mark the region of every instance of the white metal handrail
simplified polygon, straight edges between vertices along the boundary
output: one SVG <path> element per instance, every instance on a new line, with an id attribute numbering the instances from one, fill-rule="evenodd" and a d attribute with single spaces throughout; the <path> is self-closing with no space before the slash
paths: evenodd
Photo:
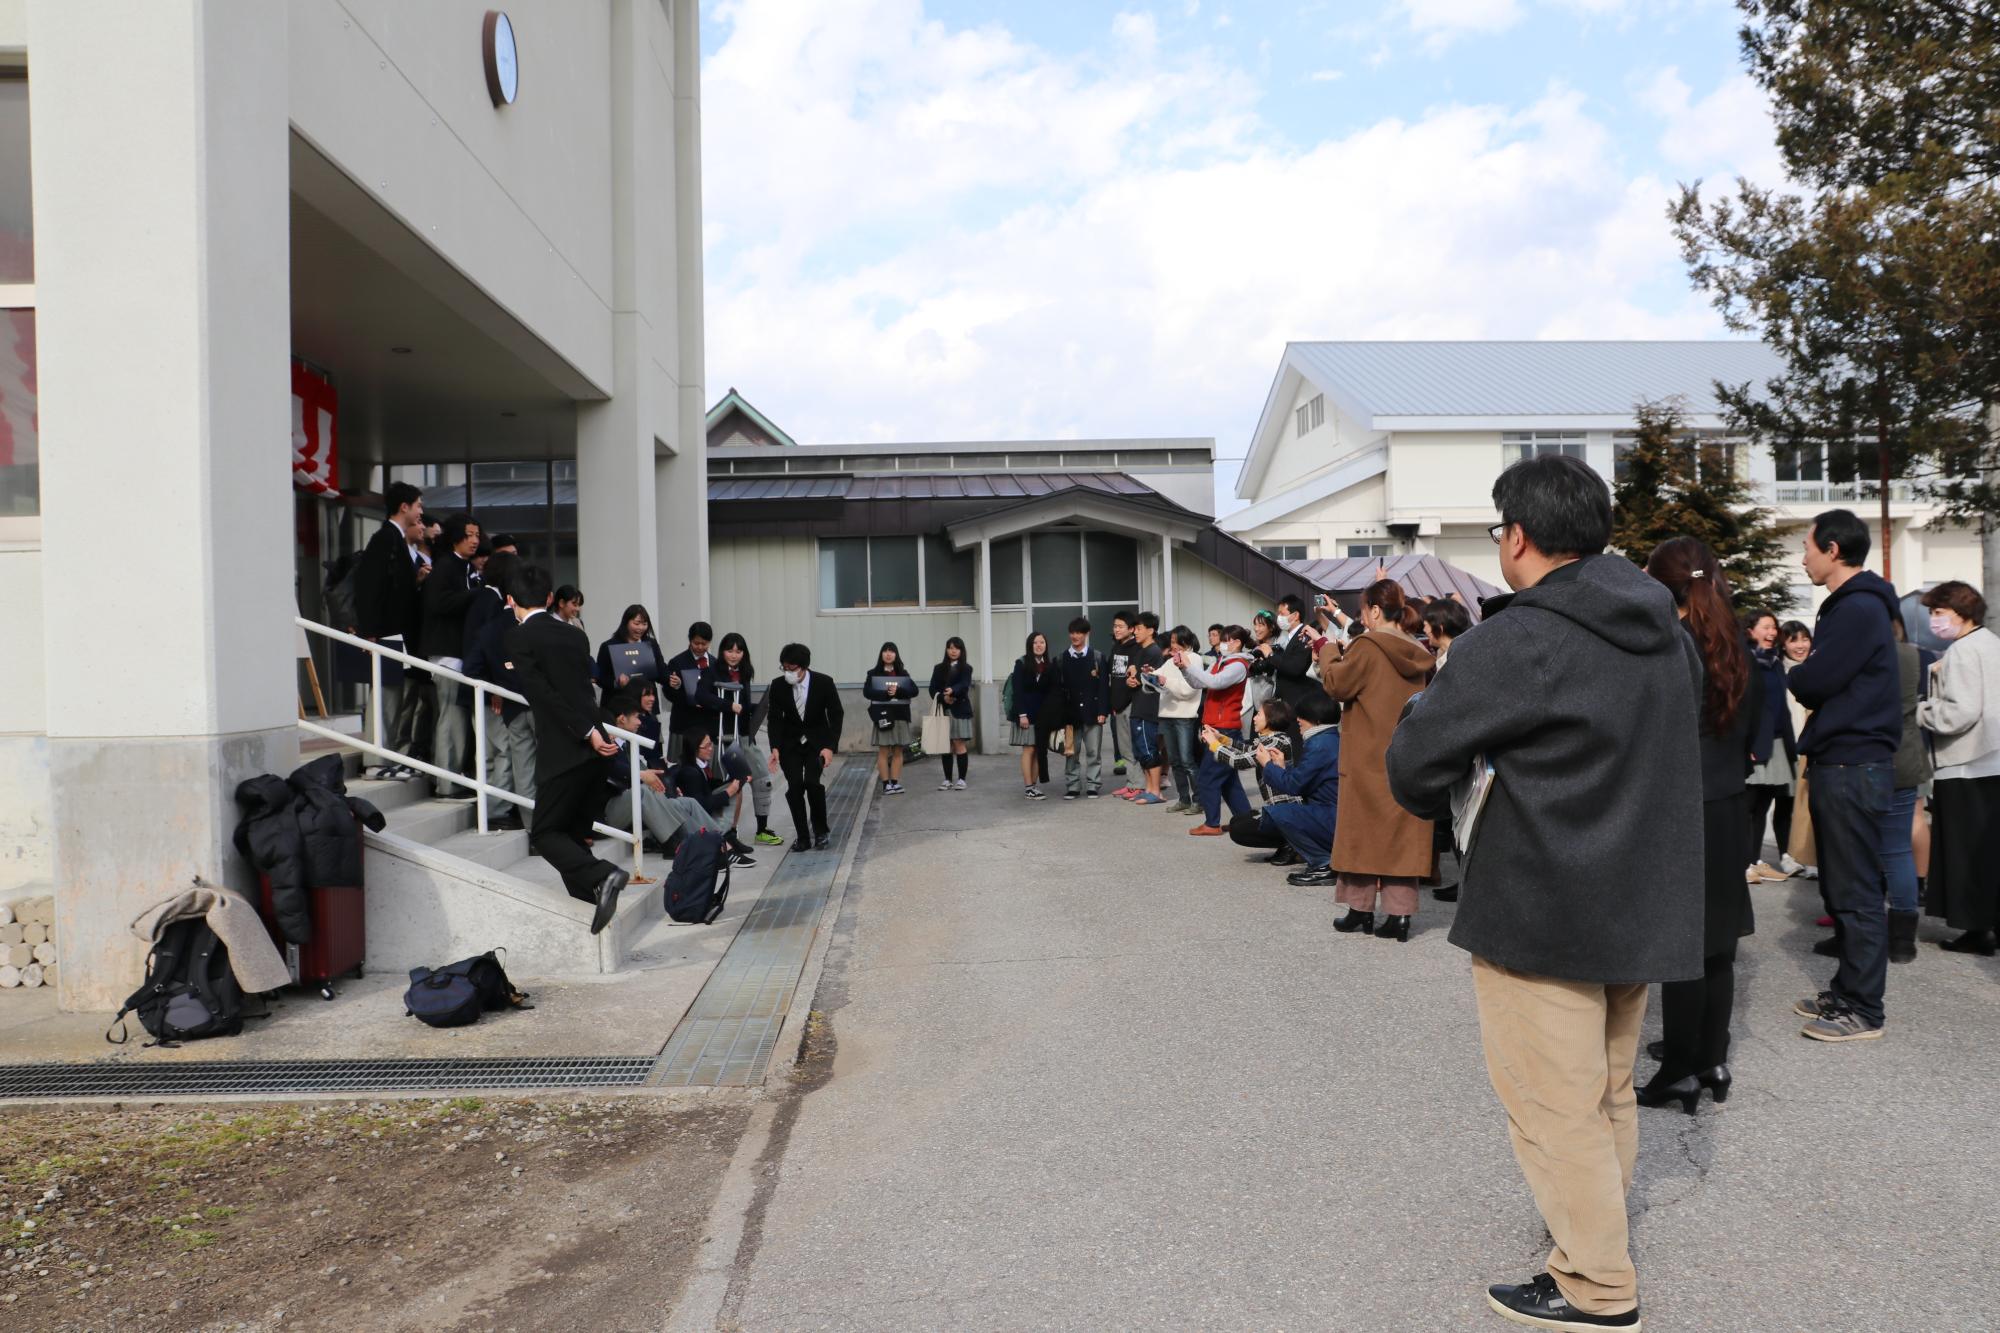
<path id="1" fill-rule="evenodd" d="M 488 833 L 488 798 L 498 798 L 532 811 L 534 801 L 486 782 L 485 732 L 488 694 L 526 706 L 529 701 L 520 694 L 413 655 L 296 615 L 295 624 L 309 633 L 358 648 L 370 656 L 369 716 L 375 741 L 366 741 L 301 718 L 297 724 L 301 730 L 422 772 L 442 782 L 471 787 L 475 793 L 477 831 Z M 471 688 L 476 773 L 468 778 L 379 744 L 383 733 L 381 702 L 381 664 L 384 657 Z M 601 730 L 627 742 L 630 772 L 632 828 L 624 830 L 593 821 L 593 830 L 632 845 L 634 879 L 642 875 L 644 834 L 640 791 L 641 747 L 652 748 L 656 742 L 609 724 L 599 724 Z"/>

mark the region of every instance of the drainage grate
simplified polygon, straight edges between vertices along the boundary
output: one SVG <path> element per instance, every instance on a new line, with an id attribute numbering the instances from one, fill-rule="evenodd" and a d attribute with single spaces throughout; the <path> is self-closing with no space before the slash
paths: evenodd
<path id="1" fill-rule="evenodd" d="M 738 934 L 661 1052 L 652 1083 L 661 1086 L 745 1086 L 762 1080 L 809 954 L 818 922 L 844 854 L 844 845 L 826 852 L 789 852 L 744 920 Z M 853 830 L 874 778 L 873 768 L 849 760 L 828 789 L 829 820 L 836 829 Z"/>
<path id="2" fill-rule="evenodd" d="M 649 1057 L 500 1058 L 319 1061 L 130 1062 L 83 1065 L 52 1064 L 0 1066 L 0 1099 L 31 1098 L 282 1095 L 420 1091 L 578 1089 L 643 1085 L 655 1062 Z"/>

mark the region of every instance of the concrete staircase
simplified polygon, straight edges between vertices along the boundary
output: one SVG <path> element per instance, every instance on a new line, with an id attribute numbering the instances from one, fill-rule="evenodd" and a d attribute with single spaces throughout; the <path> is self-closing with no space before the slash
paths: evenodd
<path id="1" fill-rule="evenodd" d="M 388 972 L 441 963 L 496 948 L 505 948 L 504 963 L 513 975 L 549 977 L 618 972 L 640 936 L 664 915 L 661 884 L 667 867 L 663 857 L 648 855 L 645 872 L 655 883 L 627 887 L 612 923 L 597 937 L 588 933 L 593 906 L 569 897 L 553 868 L 530 854 L 525 831 L 477 833 L 475 802 L 435 800 L 429 777 L 387 781 L 360 777 L 361 754 L 347 752 L 348 794 L 371 801 L 385 816 L 385 830 L 366 834 L 367 969 Z M 630 847 L 604 839 L 598 847 L 604 858 L 629 869 Z"/>

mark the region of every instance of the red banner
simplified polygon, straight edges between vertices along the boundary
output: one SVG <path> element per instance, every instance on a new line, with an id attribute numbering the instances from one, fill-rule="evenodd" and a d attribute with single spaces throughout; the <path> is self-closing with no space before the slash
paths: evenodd
<path id="1" fill-rule="evenodd" d="M 292 362 L 292 451 L 295 486 L 320 495 L 337 496 L 337 392 L 330 381 L 295 357 Z"/>

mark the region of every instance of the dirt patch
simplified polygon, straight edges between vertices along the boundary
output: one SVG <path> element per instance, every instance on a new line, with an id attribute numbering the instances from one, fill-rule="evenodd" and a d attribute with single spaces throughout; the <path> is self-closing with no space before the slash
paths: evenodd
<path id="1" fill-rule="evenodd" d="M 22 1111 L 0 1115 L 0 1326 L 46 1330 L 147 1329 L 658 1329 L 675 1303 L 701 1244 L 707 1214 L 748 1113 L 747 1103 L 625 1097 L 599 1099 L 418 1101 Z"/>

